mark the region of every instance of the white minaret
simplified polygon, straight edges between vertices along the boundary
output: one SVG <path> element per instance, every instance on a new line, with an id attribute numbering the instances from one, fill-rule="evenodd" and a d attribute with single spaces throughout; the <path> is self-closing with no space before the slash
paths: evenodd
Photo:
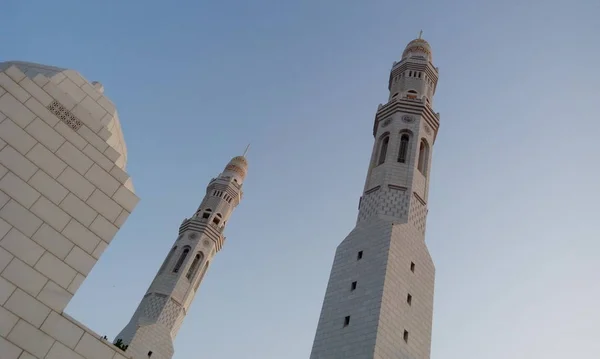
<path id="1" fill-rule="evenodd" d="M 389 80 L 390 100 L 384 105 L 380 105 L 375 117 L 373 134 L 375 139 L 363 194 L 360 200 L 357 225 L 337 248 L 311 353 L 310 359 L 428 359 L 430 355 L 434 286 L 434 265 L 424 241 L 432 147 L 439 127 L 439 116 L 432 109 L 433 97 L 438 79 L 438 69 L 433 65 L 431 49 L 428 43 L 419 37 L 408 44 L 399 62 L 393 64 Z"/>
<path id="2" fill-rule="evenodd" d="M 205 274 L 215 254 L 222 248 L 225 238 L 223 234 L 226 224 L 235 207 L 239 204 L 242 196 L 242 185 L 246 175 L 248 165 L 244 155 L 233 158 L 218 177 L 211 180 L 207 188 L 206 194 L 199 208 L 191 218 L 184 220 L 179 229 L 179 235 L 130 321 L 115 339 L 115 344 L 123 348 L 135 359 L 169 359 L 174 355 L 173 341 L 194 298 Z"/>

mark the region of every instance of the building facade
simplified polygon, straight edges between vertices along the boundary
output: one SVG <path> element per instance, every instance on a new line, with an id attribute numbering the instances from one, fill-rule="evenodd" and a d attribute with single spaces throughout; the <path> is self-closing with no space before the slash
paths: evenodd
<path id="1" fill-rule="evenodd" d="M 0 359 L 123 359 L 130 356 L 62 312 L 139 201 L 126 170 L 127 152 L 115 106 L 105 95 L 101 83 L 88 81 L 75 71 L 25 62 L 0 62 Z"/>
<path id="2" fill-rule="evenodd" d="M 130 321 L 115 339 L 115 344 L 121 346 L 135 359 L 151 358 L 156 359 L 171 359 L 174 353 L 173 342 L 188 310 L 197 292 L 207 270 L 215 255 L 222 247 L 225 240 L 223 232 L 234 209 L 240 203 L 242 196 L 242 187 L 247 171 L 248 165 L 245 156 L 237 156 L 230 161 L 220 175 L 209 182 L 204 198 L 197 210 L 191 217 L 184 220 L 180 226 L 178 236 Z"/>
<path id="3" fill-rule="evenodd" d="M 432 149 L 439 127 L 439 114 L 433 111 L 433 99 L 438 79 L 438 69 L 433 65 L 431 46 L 419 37 L 408 44 L 399 62 L 394 62 L 389 79 L 389 97 L 386 105 L 379 105 L 375 118 L 373 132 L 375 139 L 363 194 L 360 199 L 356 226 L 337 248 L 312 348 L 310 359 L 428 359 L 430 355 L 434 288 L 434 265 L 424 241 L 428 199 Z"/>

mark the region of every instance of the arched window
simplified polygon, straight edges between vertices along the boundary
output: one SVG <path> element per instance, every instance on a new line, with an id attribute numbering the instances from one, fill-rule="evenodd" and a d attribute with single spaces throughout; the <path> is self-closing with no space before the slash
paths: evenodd
<path id="1" fill-rule="evenodd" d="M 177 249 L 177 246 L 176 246 L 172 248 L 162 265 L 159 270 L 158 274 L 161 274 L 164 270 L 168 264 L 171 260 L 173 255 Z"/>
<path id="2" fill-rule="evenodd" d="M 209 207 L 208 210 L 207 208 L 203 214 L 202 218 L 204 219 L 208 219 L 210 216 L 212 211 Z"/>
<path id="3" fill-rule="evenodd" d="M 407 93 L 407 98 L 412 99 L 416 99 L 418 94 L 415 90 L 409 90 Z"/>
<path id="4" fill-rule="evenodd" d="M 196 283 L 194 288 L 194 292 L 197 292 L 199 286 L 206 272 L 209 265 L 209 262 L 207 261 L 203 268 L 199 278 Z"/>
<path id="5" fill-rule="evenodd" d="M 199 265 L 202 260 L 204 256 L 202 252 L 198 252 L 193 261 L 185 277 L 189 280 L 194 277 L 199 266 Z"/>
<path id="6" fill-rule="evenodd" d="M 178 273 L 186 258 L 190 250 L 190 247 L 185 247 L 182 253 L 173 270 L 174 273 Z"/>
<path id="7" fill-rule="evenodd" d="M 397 161 L 400 163 L 406 163 L 408 151 L 409 142 L 410 138 L 408 134 L 404 132 L 401 136 L 398 157 Z"/>
<path id="8" fill-rule="evenodd" d="M 379 158 L 377 164 L 378 165 L 380 165 L 384 163 L 386 158 L 388 145 L 389 145 L 389 135 L 386 135 L 381 141 L 380 149 L 379 154 Z"/>
<path id="9" fill-rule="evenodd" d="M 217 225 L 220 223 L 222 217 L 220 213 L 217 213 L 215 217 L 213 218 L 213 222 L 216 226 Z"/>
<path id="10" fill-rule="evenodd" d="M 426 172 L 428 167 L 429 147 L 425 139 L 421 139 L 419 150 L 418 170 L 425 176 L 428 174 Z"/>

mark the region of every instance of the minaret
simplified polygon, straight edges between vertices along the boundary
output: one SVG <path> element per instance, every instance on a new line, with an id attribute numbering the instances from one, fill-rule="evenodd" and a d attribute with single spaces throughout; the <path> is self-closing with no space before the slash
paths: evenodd
<path id="1" fill-rule="evenodd" d="M 426 222 L 432 146 L 439 128 L 439 115 L 433 111 L 432 104 L 438 78 L 438 69 L 433 65 L 430 45 L 419 37 L 408 44 L 399 62 L 393 62 L 388 87 L 390 91 L 388 102 L 378 107 L 373 127 L 374 143 L 363 193 L 359 203 L 357 225 L 337 248 L 311 353 L 310 359 L 428 359 L 430 355 L 435 268 L 424 240 Z"/>
<path id="2" fill-rule="evenodd" d="M 222 247 L 225 240 L 223 233 L 227 222 L 234 209 L 240 202 L 242 195 L 242 185 L 246 175 L 248 166 L 245 156 L 238 156 L 231 160 L 220 175 L 209 182 L 204 199 L 192 217 L 184 220 L 180 226 L 178 236 L 129 323 L 115 339 L 115 344 L 124 348 L 135 359 L 170 359 L 174 353 L 173 342 L 206 272 L 214 256 Z"/>

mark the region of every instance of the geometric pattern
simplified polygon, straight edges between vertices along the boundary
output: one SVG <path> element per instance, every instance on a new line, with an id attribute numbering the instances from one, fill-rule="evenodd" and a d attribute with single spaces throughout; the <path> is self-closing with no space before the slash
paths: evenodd
<path id="1" fill-rule="evenodd" d="M 379 188 L 372 192 L 363 195 L 360 204 L 358 222 L 361 222 L 377 214 L 394 217 L 399 220 L 407 218 L 409 203 L 408 196 L 406 190 L 402 188 L 390 187 L 382 189 Z"/>
<path id="2" fill-rule="evenodd" d="M 54 99 L 47 107 L 49 111 L 55 115 L 63 122 L 75 131 L 76 131 L 82 126 L 82 122 L 59 102 Z"/>
<path id="3" fill-rule="evenodd" d="M 167 296 L 158 294 L 154 294 L 147 297 L 143 300 L 141 305 L 144 309 L 144 314 L 146 318 L 151 321 L 156 321 L 164 307 L 167 300 Z"/>
<path id="4" fill-rule="evenodd" d="M 410 209 L 411 208 L 409 220 L 420 232 L 424 234 L 426 226 L 426 219 L 428 211 L 427 207 L 413 194 L 411 201 Z"/>
<path id="5" fill-rule="evenodd" d="M 164 308 L 162 312 L 158 321 L 170 329 L 172 328 L 181 311 L 182 311 L 182 307 L 176 302 L 171 298 L 168 303 Z"/>

